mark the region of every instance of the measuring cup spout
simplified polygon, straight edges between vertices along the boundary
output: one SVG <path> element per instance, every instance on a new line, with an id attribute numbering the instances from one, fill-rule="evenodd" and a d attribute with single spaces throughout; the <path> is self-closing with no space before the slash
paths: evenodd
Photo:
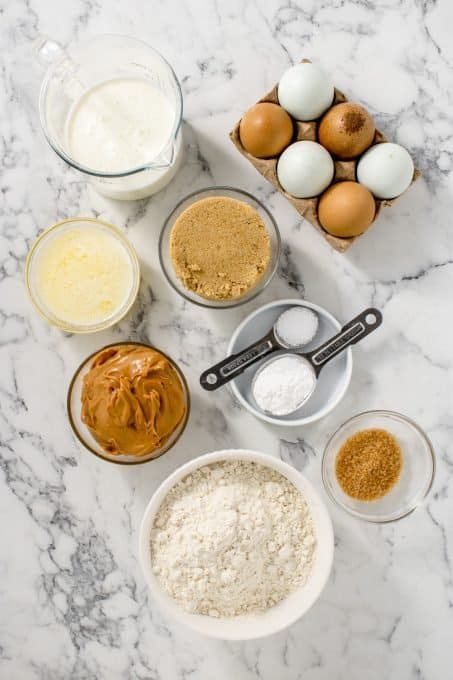
<path id="1" fill-rule="evenodd" d="M 45 35 L 41 35 L 33 41 L 32 46 L 34 52 L 37 59 L 42 66 L 46 67 L 63 57 L 65 53 L 61 45 Z"/>
<path id="2" fill-rule="evenodd" d="M 149 166 L 155 169 L 161 169 L 166 168 L 172 165 L 174 161 L 175 157 L 176 149 L 176 141 L 177 140 L 173 139 L 156 158 L 154 162 Z"/>

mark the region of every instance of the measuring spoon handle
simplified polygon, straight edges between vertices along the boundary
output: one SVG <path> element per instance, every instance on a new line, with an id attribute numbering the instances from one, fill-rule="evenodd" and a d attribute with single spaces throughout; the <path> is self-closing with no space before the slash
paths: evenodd
<path id="1" fill-rule="evenodd" d="M 327 341 L 313 352 L 305 356 L 311 363 L 317 374 L 326 363 L 339 354 L 345 349 L 351 345 L 355 344 L 378 328 L 382 322 L 382 314 L 377 308 L 367 308 L 356 317 L 345 325 L 340 332 Z"/>
<path id="2" fill-rule="evenodd" d="M 215 390 L 239 375 L 248 367 L 263 357 L 280 348 L 279 347 L 271 330 L 267 335 L 238 353 L 229 356 L 202 373 L 200 377 L 200 383 L 203 388 L 210 391 Z"/>

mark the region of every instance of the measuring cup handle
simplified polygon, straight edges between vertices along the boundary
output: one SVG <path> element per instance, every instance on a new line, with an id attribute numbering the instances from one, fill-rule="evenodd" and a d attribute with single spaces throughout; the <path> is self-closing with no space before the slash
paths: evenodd
<path id="1" fill-rule="evenodd" d="M 258 341 L 243 350 L 228 357 L 202 373 L 200 377 L 200 384 L 205 390 L 212 391 L 220 387 L 242 373 L 248 367 L 263 357 L 280 348 L 278 347 L 272 332 Z"/>
<path id="2" fill-rule="evenodd" d="M 32 47 L 37 59 L 43 66 L 47 67 L 51 64 L 64 56 L 65 52 L 61 45 L 55 41 L 44 35 L 41 35 L 32 42 Z"/>
<path id="3" fill-rule="evenodd" d="M 309 355 L 305 355 L 310 362 L 317 373 L 321 370 L 322 366 L 340 353 L 349 346 L 355 344 L 368 335 L 380 326 L 382 322 L 382 314 L 377 308 L 367 308 L 342 328 L 340 332 L 326 342 Z"/>

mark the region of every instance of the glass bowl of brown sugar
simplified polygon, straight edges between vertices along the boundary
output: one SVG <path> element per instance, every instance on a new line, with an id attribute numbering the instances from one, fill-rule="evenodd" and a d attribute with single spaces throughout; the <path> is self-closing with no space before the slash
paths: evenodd
<path id="1" fill-rule="evenodd" d="M 435 469 L 435 457 L 432 445 L 426 434 L 415 422 L 403 415 L 392 411 L 378 410 L 360 413 L 343 423 L 330 438 L 325 449 L 322 462 L 322 478 L 327 493 L 336 504 L 355 517 L 371 522 L 382 523 L 398 520 L 408 515 L 422 503 L 432 486 Z"/>
<path id="2" fill-rule="evenodd" d="M 205 188 L 187 196 L 177 204 L 166 220 L 161 232 L 159 242 L 159 259 L 164 276 L 175 291 L 185 299 L 200 306 L 218 309 L 236 307 L 253 299 L 267 287 L 277 270 L 281 247 L 281 240 L 277 224 L 266 206 L 249 193 L 232 187 L 219 186 Z"/>

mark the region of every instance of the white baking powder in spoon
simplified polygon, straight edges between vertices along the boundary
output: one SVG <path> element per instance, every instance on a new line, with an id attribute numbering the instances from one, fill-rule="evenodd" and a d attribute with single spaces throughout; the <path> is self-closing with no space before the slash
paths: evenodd
<path id="1" fill-rule="evenodd" d="M 287 354 L 269 361 L 257 372 L 252 385 L 253 396 L 258 407 L 262 410 L 276 416 L 288 415 L 298 409 L 312 393 L 316 383 L 316 375 L 308 361 L 301 357 Z"/>

